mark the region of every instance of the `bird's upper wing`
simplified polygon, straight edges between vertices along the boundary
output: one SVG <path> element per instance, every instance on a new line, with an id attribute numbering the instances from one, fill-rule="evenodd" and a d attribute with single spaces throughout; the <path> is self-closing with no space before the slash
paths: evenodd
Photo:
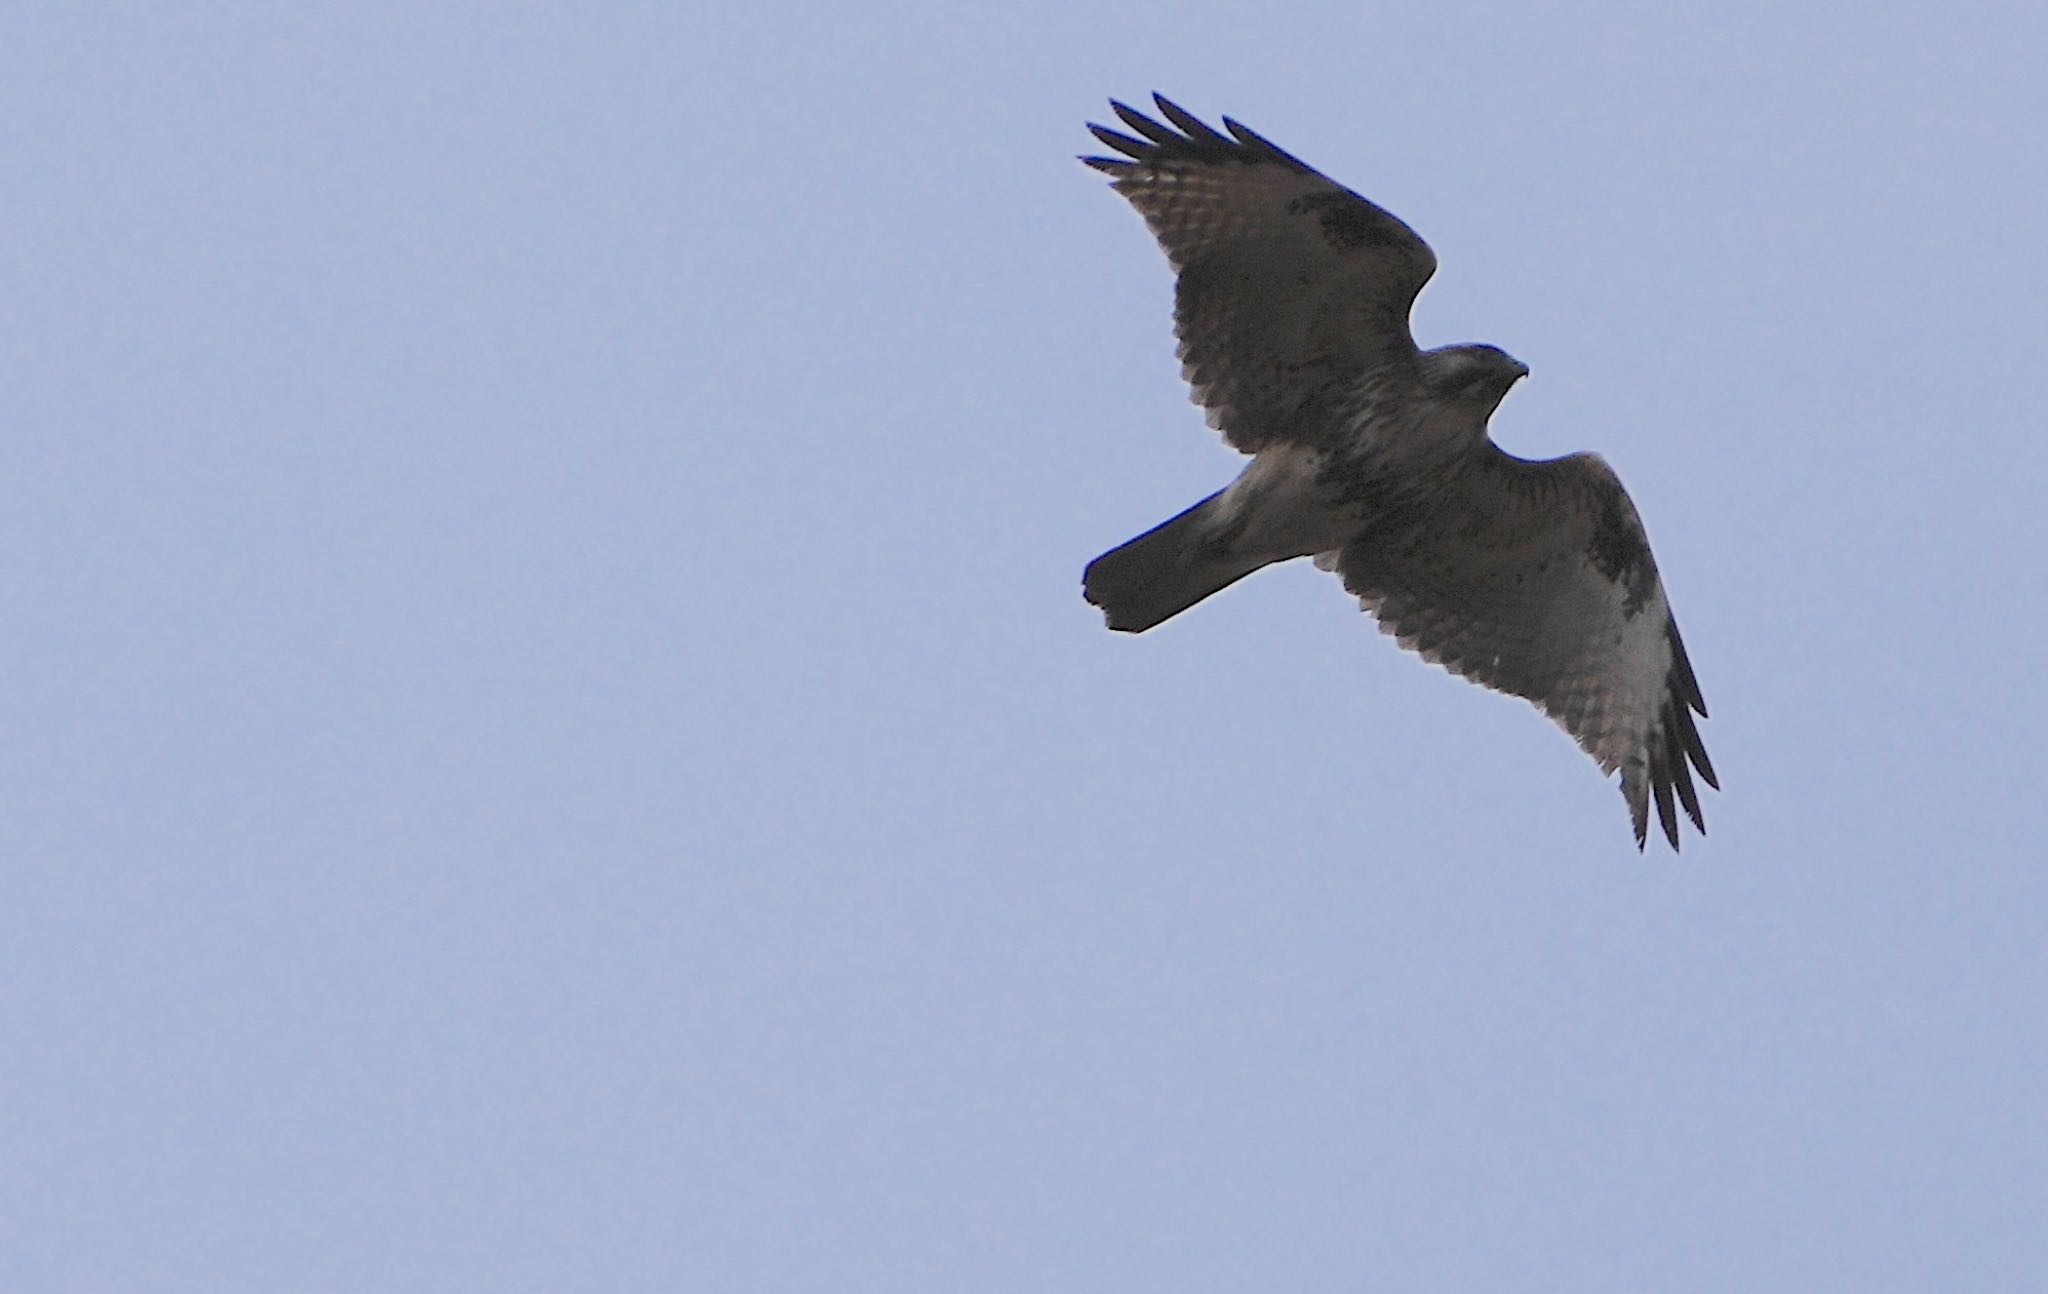
<path id="1" fill-rule="evenodd" d="M 1407 325 L 1412 302 L 1436 269 L 1435 255 L 1405 223 L 1226 117 L 1220 133 L 1163 98 L 1154 99 L 1170 127 L 1112 101 L 1117 116 L 1136 136 L 1091 124 L 1095 137 L 1126 157 L 1081 159 L 1115 178 L 1113 185 L 1142 214 L 1178 273 L 1176 323 L 1184 375 L 1228 444 L 1249 454 L 1276 440 L 1313 440 L 1333 419 L 1329 405 L 1353 378 L 1389 362 L 1412 362 L 1416 350 Z"/>
<path id="2" fill-rule="evenodd" d="M 1552 717 L 1608 772 L 1619 771 L 1639 847 L 1646 837 L 1649 800 L 1654 797 L 1664 833 L 1675 850 L 1679 841 L 1673 794 L 1702 833 L 1705 825 L 1690 770 L 1719 789 L 1693 717 L 1707 712 L 1636 512 L 1615 474 L 1598 455 L 1580 454 L 1539 463 L 1514 458 L 1489 445 L 1460 469 L 1441 496 L 1425 504 L 1390 507 L 1387 515 L 1344 549 L 1318 557 L 1402 645 L 1468 679 L 1530 700 Z"/>

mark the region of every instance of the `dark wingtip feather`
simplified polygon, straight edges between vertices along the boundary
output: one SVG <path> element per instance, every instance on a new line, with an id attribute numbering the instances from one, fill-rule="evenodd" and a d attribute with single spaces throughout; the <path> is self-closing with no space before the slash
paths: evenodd
<path id="1" fill-rule="evenodd" d="M 1118 152 L 1123 153 L 1132 158 L 1141 158 L 1154 149 L 1152 145 L 1133 137 L 1097 124 L 1090 123 L 1089 130 L 1099 141 Z"/>
<path id="2" fill-rule="evenodd" d="M 1077 160 L 1094 169 L 1119 177 L 1127 174 L 1136 168 L 1136 163 L 1123 159 L 1084 155 L 1078 155 Z"/>
<path id="3" fill-rule="evenodd" d="M 1696 790 L 1692 781 L 1683 743 L 1676 730 L 1678 719 L 1675 715 L 1668 718 L 1665 733 L 1667 753 L 1666 757 L 1672 773 L 1672 780 L 1680 801 L 1694 825 L 1703 836 L 1706 831 L 1702 811 Z"/>
<path id="4" fill-rule="evenodd" d="M 1664 761 L 1661 756 L 1651 759 L 1650 776 L 1660 825 L 1674 852 L 1680 849 L 1677 820 L 1673 802 L 1673 786 L 1669 770 L 1663 766 Z"/>
<path id="5" fill-rule="evenodd" d="M 1180 137 L 1171 130 L 1119 101 L 1111 100 L 1110 104 L 1114 112 L 1123 123 L 1155 144 L 1161 145 L 1182 142 Z"/>
<path id="6" fill-rule="evenodd" d="M 1210 143 L 1228 143 L 1227 138 L 1161 94 L 1154 92 L 1153 97 L 1155 105 L 1171 124 L 1193 139 Z"/>
<path id="7" fill-rule="evenodd" d="M 1675 698 L 1684 704 L 1672 706 L 1670 726 L 1682 744 L 1687 758 L 1709 786 L 1719 791 L 1720 784 L 1709 760 L 1693 716 L 1708 717 L 1708 711 L 1698 682 L 1676 625 L 1675 617 L 1667 618 L 1667 637 L 1672 657 L 1670 680 Z"/>
<path id="8" fill-rule="evenodd" d="M 1229 117 L 1224 117 L 1223 123 L 1232 136 L 1244 146 L 1254 152 L 1303 170 L 1312 170 L 1304 162 L 1276 145 L 1252 129 Z"/>
<path id="9" fill-rule="evenodd" d="M 1640 853 L 1646 848 L 1648 825 L 1648 798 L 1639 782 L 1624 773 L 1621 790 L 1629 807 L 1634 838 Z"/>
<path id="10" fill-rule="evenodd" d="M 1256 132 L 1229 116 L 1223 116 L 1221 120 L 1225 130 L 1240 143 L 1255 146 L 1273 147 L 1272 145 Z"/>
<path id="11" fill-rule="evenodd" d="M 1207 165 L 1228 161 L 1244 163 L 1277 162 L 1308 174 L 1316 174 L 1312 168 L 1231 118 L 1223 118 L 1229 134 L 1213 128 L 1156 92 L 1152 99 L 1170 127 L 1117 99 L 1107 101 L 1118 121 L 1135 135 L 1090 122 L 1088 129 L 1107 146 L 1136 160 L 1140 167 L 1185 160 Z"/>
<path id="12" fill-rule="evenodd" d="M 1667 617 L 1667 636 L 1672 652 L 1672 674 L 1681 695 L 1690 707 L 1703 718 L 1709 716 L 1700 687 L 1676 625 L 1675 617 Z"/>
<path id="13" fill-rule="evenodd" d="M 1710 787 L 1720 791 L 1720 783 L 1704 748 L 1703 742 L 1690 715 L 1674 707 L 1679 733 L 1684 742 L 1687 755 L 1695 768 Z"/>

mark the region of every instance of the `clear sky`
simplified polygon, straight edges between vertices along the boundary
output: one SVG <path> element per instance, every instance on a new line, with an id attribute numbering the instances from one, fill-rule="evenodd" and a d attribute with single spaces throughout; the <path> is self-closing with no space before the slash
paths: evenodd
<path id="1" fill-rule="evenodd" d="M 2048 890 L 2038 768 L 2047 598 L 2045 21 L 2038 5 L 737 5 L 676 5 L 16 6 L 0 24 L 0 436 L 0 1289 L 69 1290 L 2036 1290 L 2048 1287 Z M 1234 115 L 1407 219 L 1442 262 L 1415 316 L 1421 342 L 1493 341 L 1533 366 L 1493 424 L 1514 453 L 1603 452 L 1642 509 L 1711 709 L 1708 838 L 1638 856 L 1615 788 L 1542 717 L 1406 656 L 1306 563 L 1263 573 L 1149 635 L 1110 635 L 1078 592 L 1084 562 L 1225 483 L 1238 466 L 1188 403 L 1171 353 L 1169 271 L 1135 216 L 1074 158 L 1107 100 L 1161 90 L 1203 116 Z"/>

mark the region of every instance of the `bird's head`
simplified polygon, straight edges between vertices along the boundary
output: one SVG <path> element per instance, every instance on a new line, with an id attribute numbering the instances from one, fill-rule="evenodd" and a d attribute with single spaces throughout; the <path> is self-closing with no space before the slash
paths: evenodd
<path id="1" fill-rule="evenodd" d="M 1423 354 L 1425 383 L 1442 398 L 1476 405 L 1488 416 L 1515 383 L 1530 372 L 1528 367 L 1497 347 L 1484 344 L 1466 344 L 1437 349 Z"/>

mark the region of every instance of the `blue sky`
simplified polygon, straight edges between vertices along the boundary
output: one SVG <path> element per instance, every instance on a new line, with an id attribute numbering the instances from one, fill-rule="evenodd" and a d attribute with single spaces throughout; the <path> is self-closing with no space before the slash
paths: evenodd
<path id="1" fill-rule="evenodd" d="M 2037 819 L 2044 578 L 2042 19 L 2033 6 L 1494 6 L 750 6 L 29 8 L 5 18 L 0 240 L 0 567 L 12 616 L 0 650 L 0 1284 L 11 1290 L 546 1289 L 2028 1289 L 2048 1283 L 2048 877 Z M 1107 100 L 1159 89 L 1205 117 L 1232 114 L 1407 219 L 1442 262 L 1415 315 L 1421 342 L 1493 341 L 1532 365 L 1493 426 L 1514 453 L 1603 452 L 1642 509 L 1714 717 L 1702 727 L 1725 787 L 1682 856 L 1635 852 L 1620 796 L 1550 723 L 1396 651 L 1333 580 L 1301 565 L 1263 573 L 1151 634 L 1112 636 L 1078 594 L 1083 563 L 1228 481 L 1237 464 L 1188 403 L 1171 354 L 1168 269 L 1133 214 L 1074 158 Z"/>

